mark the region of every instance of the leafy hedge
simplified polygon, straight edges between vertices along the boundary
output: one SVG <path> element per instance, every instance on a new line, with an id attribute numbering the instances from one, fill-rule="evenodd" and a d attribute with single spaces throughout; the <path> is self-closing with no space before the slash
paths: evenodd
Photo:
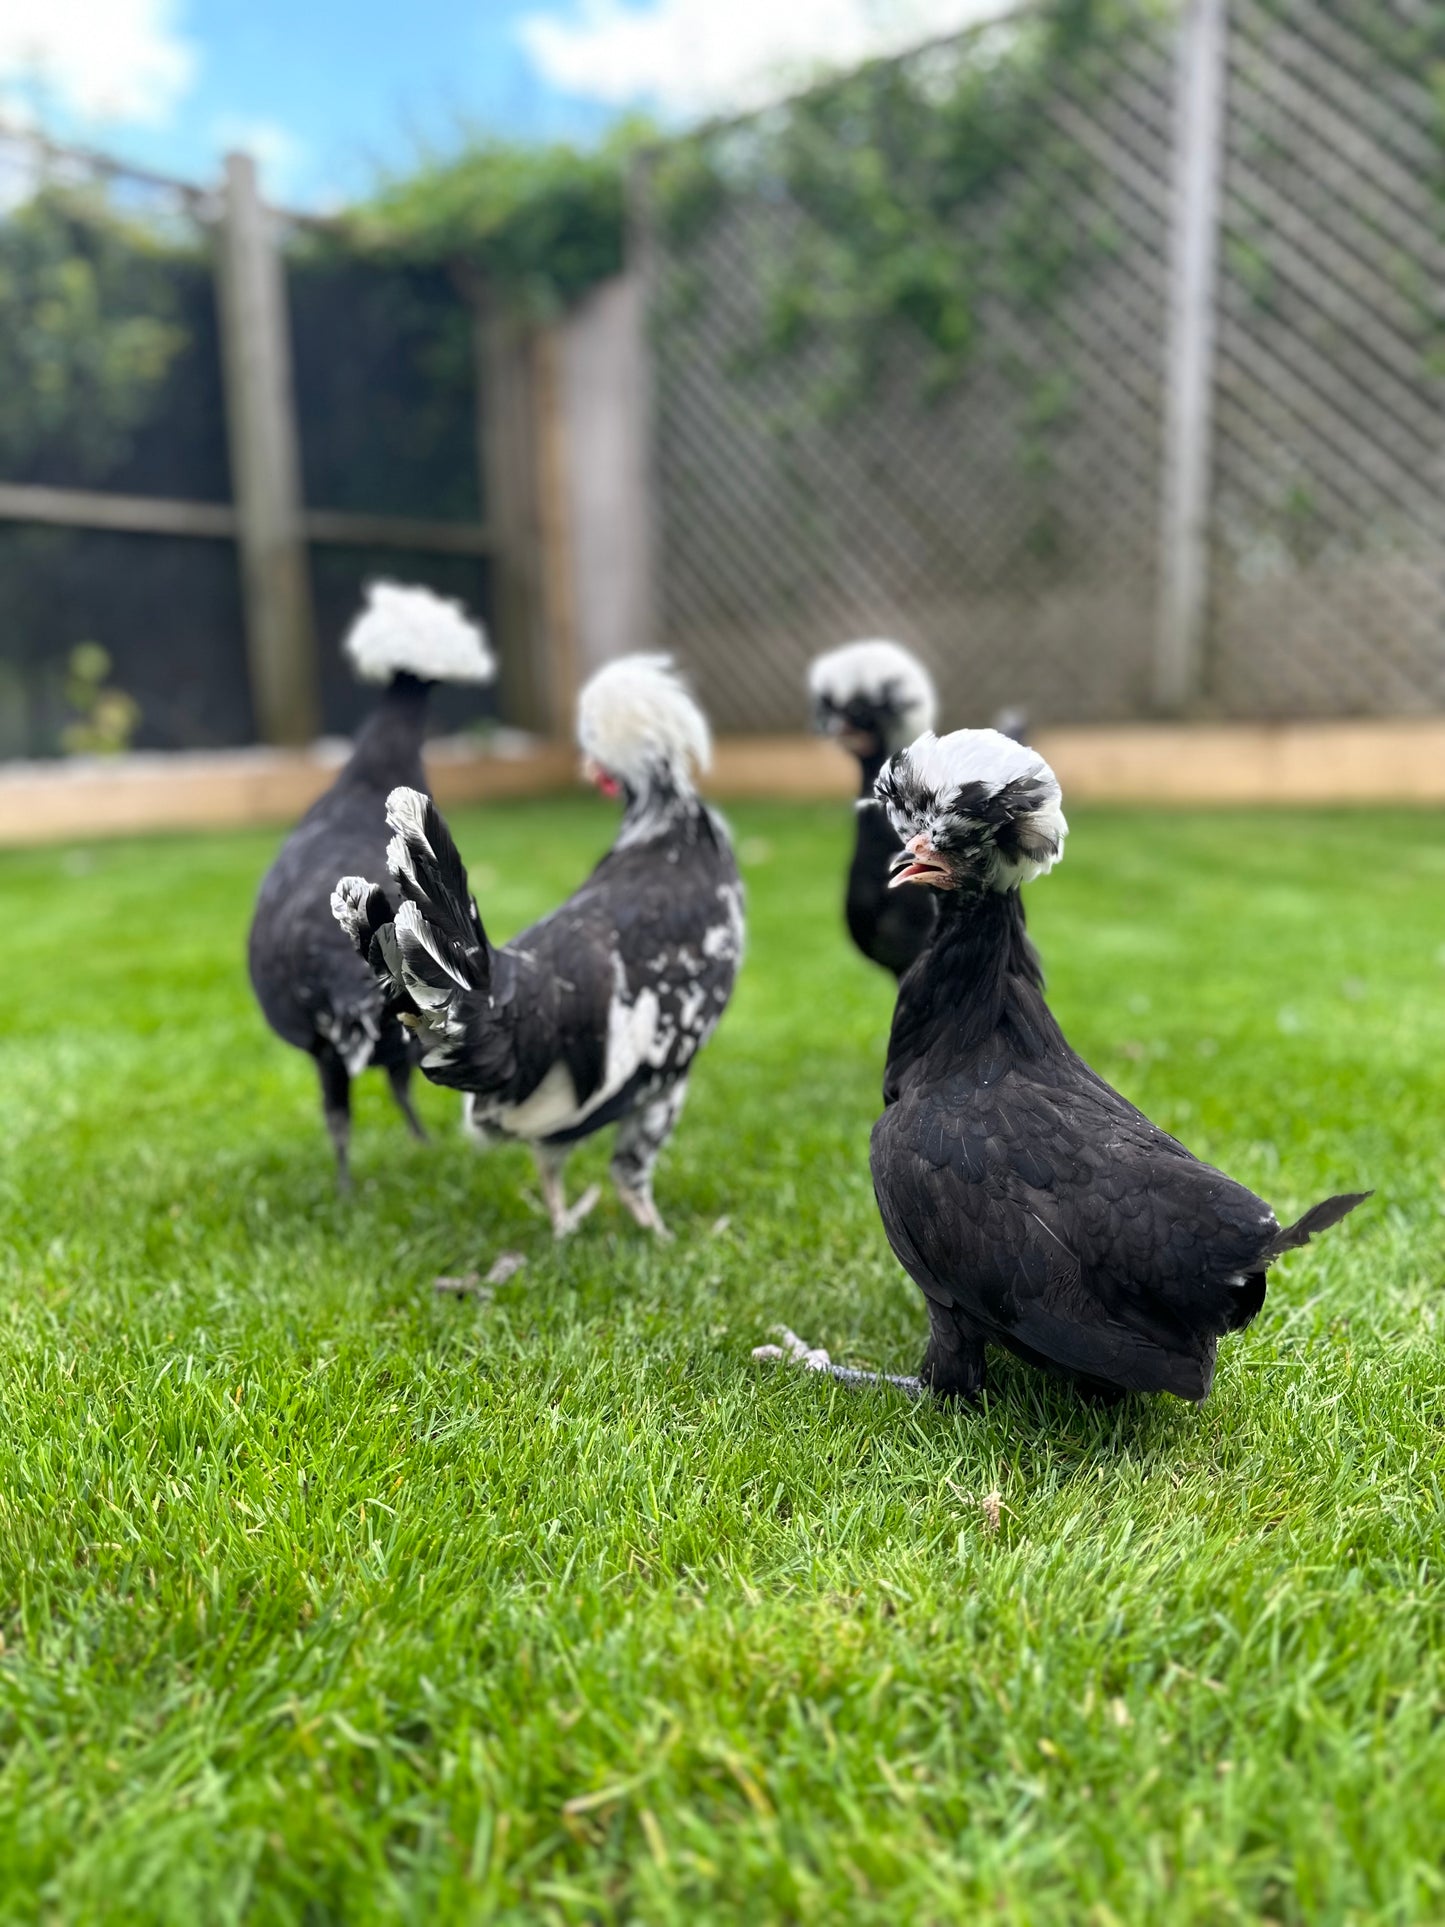
<path id="1" fill-rule="evenodd" d="M 1168 0 L 1047 0 L 1028 14 L 906 58 L 870 63 L 738 128 L 712 131 L 672 146 L 656 163 L 653 188 L 672 264 L 671 283 L 660 290 L 664 308 L 694 299 L 688 259 L 734 206 L 771 204 L 797 215 L 753 261 L 763 313 L 747 366 L 788 360 L 815 343 L 827 343 L 831 372 L 815 398 L 825 408 L 844 408 L 867 390 L 900 334 L 926 349 L 926 387 L 939 390 L 956 383 L 979 345 L 981 302 L 996 294 L 1014 308 L 1050 308 L 1080 265 L 1114 248 L 1117 238 L 1103 221 L 1079 224 L 1080 194 L 1060 195 L 1059 182 L 1084 189 L 1097 165 L 1081 143 L 1064 133 L 1047 109 L 1065 90 L 1077 96 L 1111 83 L 1125 39 L 1156 23 Z M 985 206 L 999 219 L 969 219 Z"/>
<path id="2" fill-rule="evenodd" d="M 116 212 L 98 191 L 46 186 L 0 221 L 0 477 L 24 476 L 42 462 L 60 460 L 79 479 L 96 480 L 122 457 L 189 336 L 180 318 L 176 270 L 185 252 L 149 227 Z"/>
<path id="3" fill-rule="evenodd" d="M 453 159 L 430 161 L 384 185 L 372 199 L 348 210 L 340 244 L 373 259 L 452 268 L 469 284 L 482 284 L 520 311 L 545 319 L 566 307 L 593 286 L 620 271 L 625 255 L 628 180 L 634 158 L 656 135 L 649 122 L 629 118 L 593 148 L 486 141 L 469 147 Z"/>

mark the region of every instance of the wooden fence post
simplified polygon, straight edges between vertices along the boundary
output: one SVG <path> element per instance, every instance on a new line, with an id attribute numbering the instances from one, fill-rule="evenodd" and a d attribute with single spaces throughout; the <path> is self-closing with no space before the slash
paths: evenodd
<path id="1" fill-rule="evenodd" d="M 1214 337 L 1228 32 L 1227 0 L 1185 0 L 1177 42 L 1174 174 L 1169 331 L 1165 375 L 1159 619 L 1154 692 L 1160 709 L 1184 710 L 1202 688 L 1207 618 Z"/>
<path id="2" fill-rule="evenodd" d="M 240 544 L 251 689 L 258 723 L 265 741 L 287 744 L 310 742 L 318 732 L 320 721 L 319 676 L 303 528 L 299 444 L 295 417 L 283 266 L 258 189 L 254 161 L 235 152 L 226 158 L 226 193 L 217 264 L 231 466 Z"/>

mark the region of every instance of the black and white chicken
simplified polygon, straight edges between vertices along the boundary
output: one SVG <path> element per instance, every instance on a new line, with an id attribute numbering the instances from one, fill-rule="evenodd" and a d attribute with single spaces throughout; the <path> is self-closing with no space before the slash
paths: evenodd
<path id="1" fill-rule="evenodd" d="M 870 1160 L 876 1196 L 892 1249 L 925 1295 L 932 1330 L 917 1384 L 941 1394 L 976 1398 L 984 1386 L 986 1347 L 996 1345 L 1099 1390 L 1165 1392 L 1198 1402 L 1210 1392 L 1219 1338 L 1248 1325 L 1262 1307 L 1270 1264 L 1342 1218 L 1368 1193 L 1329 1197 L 1285 1229 L 1261 1198 L 1193 1156 L 1094 1073 L 1069 1047 L 1046 1002 L 1038 959 L 1025 934 L 1019 887 L 1059 861 L 1066 832 L 1058 782 L 1041 756 L 993 731 L 961 731 L 939 739 L 929 733 L 889 761 L 877 790 L 903 845 L 894 867 L 894 886 L 925 887 L 937 895 L 940 924 L 928 951 L 899 987 L 885 1078 L 885 1111 L 873 1130 Z M 786 1334 L 800 1361 L 833 1371 L 825 1354 L 808 1354 Z"/>
<path id="2" fill-rule="evenodd" d="M 814 730 L 833 737 L 858 760 L 860 775 L 854 849 L 847 881 L 845 916 L 851 939 L 864 956 L 901 978 L 932 935 L 936 914 L 935 901 L 920 891 L 891 896 L 888 887 L 890 865 L 899 852 L 899 840 L 875 796 L 875 784 L 887 758 L 934 724 L 937 703 L 932 681 L 924 665 L 902 645 L 887 639 L 854 641 L 818 656 L 809 667 L 808 684 Z"/>
<path id="3" fill-rule="evenodd" d="M 386 685 L 385 693 L 359 732 L 346 765 L 288 838 L 262 882 L 249 936 L 249 969 L 253 986 L 268 1024 L 283 1040 L 311 1055 L 317 1064 L 326 1123 L 334 1146 L 340 1186 L 349 1183 L 350 1095 L 352 1081 L 368 1066 L 385 1070 L 398 1105 L 416 1136 L 424 1135 L 409 1098 L 409 1080 L 417 1049 L 401 1025 L 383 1014 L 383 998 L 373 976 L 336 926 L 329 905 L 336 878 L 345 871 L 382 868 L 387 846 L 386 797 L 398 784 L 426 790 L 422 751 L 429 688 L 435 682 L 482 683 L 492 680 L 496 667 L 483 635 L 458 606 L 422 588 L 377 581 L 342 646 L 360 679 Z"/>
<path id="4" fill-rule="evenodd" d="M 711 754 L 707 722 L 664 656 L 631 656 L 605 666 L 582 690 L 577 731 L 589 773 L 606 794 L 624 798 L 622 823 L 612 847 L 583 885 L 559 909 L 502 947 L 491 945 L 469 891 L 465 869 L 439 811 L 415 789 L 397 788 L 386 805 L 394 836 L 386 860 L 402 901 L 394 911 L 385 889 L 353 875 L 336 884 L 333 912 L 419 1042 L 421 1067 L 430 1080 L 466 1093 L 466 1124 L 483 1143 L 517 1139 L 531 1146 L 555 1236 L 571 1232 L 597 1201 L 595 1186 L 568 1209 L 562 1167 L 576 1143 L 611 1124 L 618 1127 L 610 1169 L 619 1198 L 640 1226 L 668 1235 L 653 1197 L 653 1170 L 681 1112 L 693 1060 L 724 1014 L 741 960 L 744 930 L 741 886 L 728 832 L 693 787 Z"/>

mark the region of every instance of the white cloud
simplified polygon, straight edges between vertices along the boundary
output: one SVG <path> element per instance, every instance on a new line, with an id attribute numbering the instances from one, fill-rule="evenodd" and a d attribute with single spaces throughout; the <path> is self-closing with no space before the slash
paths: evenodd
<path id="1" fill-rule="evenodd" d="M 197 67 L 195 49 L 176 31 L 174 0 L 0 0 L 0 80 L 38 93 L 64 111 L 88 122 L 163 123 L 190 85 Z"/>
<path id="2" fill-rule="evenodd" d="M 754 107 L 831 69 L 846 68 L 877 54 L 900 50 L 930 35 L 951 32 L 1009 10 L 1010 0 L 651 0 L 650 4 L 628 5 L 622 0 L 581 0 L 580 9 L 526 14 L 517 27 L 520 40 L 545 80 L 563 91 L 616 106 L 647 100 L 670 114 L 686 117 Z"/>
<path id="3" fill-rule="evenodd" d="M 249 154 L 257 163 L 263 190 L 269 198 L 285 200 L 294 190 L 297 178 L 307 158 L 306 145 L 285 126 L 267 119 L 228 114 L 220 117 L 212 126 L 212 138 L 221 153 L 236 150 Z"/>

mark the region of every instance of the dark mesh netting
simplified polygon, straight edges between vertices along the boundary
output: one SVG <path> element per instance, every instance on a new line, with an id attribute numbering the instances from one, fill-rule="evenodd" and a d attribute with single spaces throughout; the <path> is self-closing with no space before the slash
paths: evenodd
<path id="1" fill-rule="evenodd" d="M 0 480 L 219 502 L 230 495 L 225 414 L 209 234 L 200 222 L 172 211 L 149 222 L 115 208 L 94 188 L 46 186 L 0 218 L 0 453 Z"/>
<path id="2" fill-rule="evenodd" d="M 194 199 L 87 176 L 80 165 L 47 171 L 26 148 L 0 145 L 14 178 L 0 217 L 0 482 L 212 504 L 231 500 L 225 386 L 209 212 Z M 0 519 L 0 756 L 51 756 L 81 747 L 199 749 L 255 742 L 239 559 L 232 542 L 205 537 L 109 532 Z M 446 274 L 344 261 L 329 243 L 293 239 L 285 252 L 304 501 L 311 508 L 413 519 L 476 522 L 481 514 L 472 320 L 469 309 Z M 373 696 L 352 681 L 338 647 L 369 580 L 381 576 L 429 585 L 487 620 L 488 565 L 474 557 L 313 544 L 309 552 L 326 733 L 349 733 Z M 67 684 L 80 645 L 99 644 L 110 660 L 103 686 L 135 704 L 119 742 L 86 741 L 84 687 Z M 437 730 L 459 730 L 495 713 L 491 691 L 439 691 L 432 711 Z"/>
<path id="3" fill-rule="evenodd" d="M 289 262 L 288 287 L 305 500 L 315 508 L 475 521 L 481 514 L 474 360 L 470 312 L 446 274 L 315 258 L 302 253 Z"/>
<path id="4" fill-rule="evenodd" d="M 98 643 L 112 659 L 108 685 L 129 695 L 140 708 L 131 746 L 158 750 L 231 746 L 253 742 L 255 731 L 247 679 L 239 577 L 234 551 L 228 542 L 0 524 L 0 757 L 57 755 L 63 747 L 61 731 L 77 716 L 64 697 L 68 665 L 79 644 Z"/>

